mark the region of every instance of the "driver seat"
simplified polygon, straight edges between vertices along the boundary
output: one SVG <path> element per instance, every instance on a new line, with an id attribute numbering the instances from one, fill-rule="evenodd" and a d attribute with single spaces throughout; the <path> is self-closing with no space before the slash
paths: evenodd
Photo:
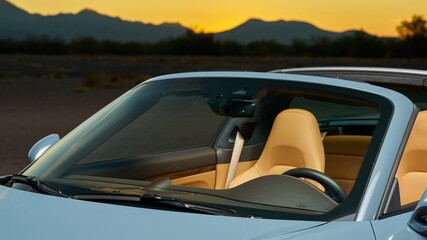
<path id="1" fill-rule="evenodd" d="M 308 111 L 301 109 L 288 109 L 279 113 L 275 120 L 263 151 L 257 162 L 250 168 L 233 179 L 230 184 L 230 188 L 239 185 L 255 178 L 267 175 L 279 175 L 291 169 L 298 168 L 310 168 L 324 173 L 325 161 L 325 156 L 318 123 L 313 114 Z"/>

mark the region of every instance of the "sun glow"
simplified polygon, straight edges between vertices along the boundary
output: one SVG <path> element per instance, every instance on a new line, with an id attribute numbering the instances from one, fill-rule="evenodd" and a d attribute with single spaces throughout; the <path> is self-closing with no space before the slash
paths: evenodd
<path id="1" fill-rule="evenodd" d="M 381 36 L 396 36 L 396 26 L 404 19 L 410 18 L 414 14 L 425 14 L 419 9 L 427 9 L 427 1 L 423 0 L 379 0 L 375 1 L 369 0 L 352 1 L 328 0 L 319 1 L 315 0 L 270 0 L 266 1 L 252 0 L 238 0 L 234 1 L 224 0 L 209 1 L 189 0 L 176 1 L 172 0 L 147 1 L 133 0 L 112 1 L 98 0 L 75 0 L 71 1 L 59 0 L 8 0 L 13 4 L 31 13 L 36 13 L 44 15 L 52 15 L 60 13 L 76 13 L 87 8 L 94 10 L 102 14 L 119 17 L 125 20 L 157 24 L 168 22 L 178 22 L 185 26 L 200 32 L 218 32 L 230 29 L 251 18 L 258 18 L 266 21 L 289 20 L 306 21 L 326 30 L 337 31 L 345 31 L 351 29 L 363 30 Z"/>

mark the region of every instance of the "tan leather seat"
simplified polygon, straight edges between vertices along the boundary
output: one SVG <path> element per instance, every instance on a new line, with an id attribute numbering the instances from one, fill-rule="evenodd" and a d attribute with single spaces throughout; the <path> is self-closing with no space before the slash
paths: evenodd
<path id="1" fill-rule="evenodd" d="M 233 187 L 255 178 L 266 175 L 281 174 L 291 169 L 300 167 L 311 168 L 323 172 L 325 164 L 324 151 L 321 139 L 318 123 L 313 114 L 305 110 L 299 109 L 287 109 L 278 114 L 275 120 L 264 149 L 258 161 L 251 168 L 234 178 L 229 187 Z"/>
<path id="2" fill-rule="evenodd" d="M 371 141 L 371 136 L 349 135 L 334 135 L 330 136 L 326 136 L 323 141 L 325 152 L 325 173 L 332 178 L 339 184 L 340 184 L 347 193 L 349 193 L 353 187 L 359 172 L 359 170 Z"/>
<path id="3" fill-rule="evenodd" d="M 396 176 L 398 178 L 400 191 L 401 203 L 403 205 L 413 202 L 418 201 L 427 187 L 427 111 L 423 111 L 419 113 L 409 137 L 408 141 L 403 154 Z"/>

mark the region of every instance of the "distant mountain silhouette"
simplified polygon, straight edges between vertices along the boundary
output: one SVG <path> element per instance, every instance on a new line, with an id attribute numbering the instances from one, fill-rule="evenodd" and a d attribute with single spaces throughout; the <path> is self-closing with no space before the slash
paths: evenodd
<path id="1" fill-rule="evenodd" d="M 310 41 L 317 37 L 335 38 L 340 36 L 356 34 L 354 30 L 339 33 L 335 32 L 327 31 L 320 29 L 315 26 L 305 22 L 293 21 L 285 21 L 281 20 L 273 22 L 267 22 L 257 19 L 250 19 L 244 23 L 230 30 L 215 34 L 218 39 L 229 40 L 234 40 L 243 43 L 247 43 L 255 41 L 270 40 L 274 40 L 279 43 L 286 44 L 292 43 L 292 41 L 296 39 Z"/>
<path id="2" fill-rule="evenodd" d="M 106 39 L 115 41 L 126 42 L 132 41 L 152 43 L 170 38 L 182 36 L 189 30 L 181 25 L 168 23 L 157 25 L 126 21 L 117 17 L 113 17 L 100 14 L 95 11 L 87 9 L 75 14 L 61 14 L 50 16 L 44 16 L 37 14 L 31 14 L 17 7 L 5 0 L 0 0 L 0 39 L 8 38 L 17 39 L 23 39 L 29 37 L 37 37 L 44 36 L 62 39 L 67 41 L 81 37 L 92 37 L 98 40 L 102 40 Z M 213 34 L 216 39 L 231 40 L 241 43 L 248 43 L 254 41 L 273 40 L 279 43 L 286 44 L 292 43 L 294 39 L 309 41 L 317 37 L 321 37 L 334 38 L 340 36 L 354 34 L 356 31 L 349 31 L 340 33 L 322 30 L 308 23 L 293 21 L 283 21 L 267 22 L 256 19 L 251 19 L 239 26 L 227 31 Z"/>
<path id="3" fill-rule="evenodd" d="M 66 40 L 89 36 L 101 40 L 105 39 L 124 42 L 132 41 L 147 42 L 155 42 L 160 40 L 183 35 L 188 29 L 178 24 L 171 24 L 167 23 L 158 25 L 146 24 L 139 22 L 135 22 L 125 21 L 119 18 L 103 15 L 91 10 L 86 9 L 76 14 L 60 14 L 52 16 L 42 16 L 38 14 L 30 14 L 18 8 L 5 0 L 0 0 L 0 38 L 7 38 L 20 39 L 28 37 L 46 36 Z"/>

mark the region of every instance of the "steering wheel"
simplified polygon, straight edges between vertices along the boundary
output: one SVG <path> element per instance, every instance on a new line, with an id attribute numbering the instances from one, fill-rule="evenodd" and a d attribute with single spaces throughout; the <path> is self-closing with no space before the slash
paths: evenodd
<path id="1" fill-rule="evenodd" d="M 336 183 L 333 179 L 323 173 L 313 169 L 305 168 L 297 168 L 286 171 L 281 175 L 286 175 L 293 176 L 299 178 L 307 178 L 315 181 L 319 183 L 325 188 L 326 194 L 327 194 L 334 200 L 338 203 L 342 202 L 346 197 L 347 195 L 346 193 L 340 185 Z"/>

